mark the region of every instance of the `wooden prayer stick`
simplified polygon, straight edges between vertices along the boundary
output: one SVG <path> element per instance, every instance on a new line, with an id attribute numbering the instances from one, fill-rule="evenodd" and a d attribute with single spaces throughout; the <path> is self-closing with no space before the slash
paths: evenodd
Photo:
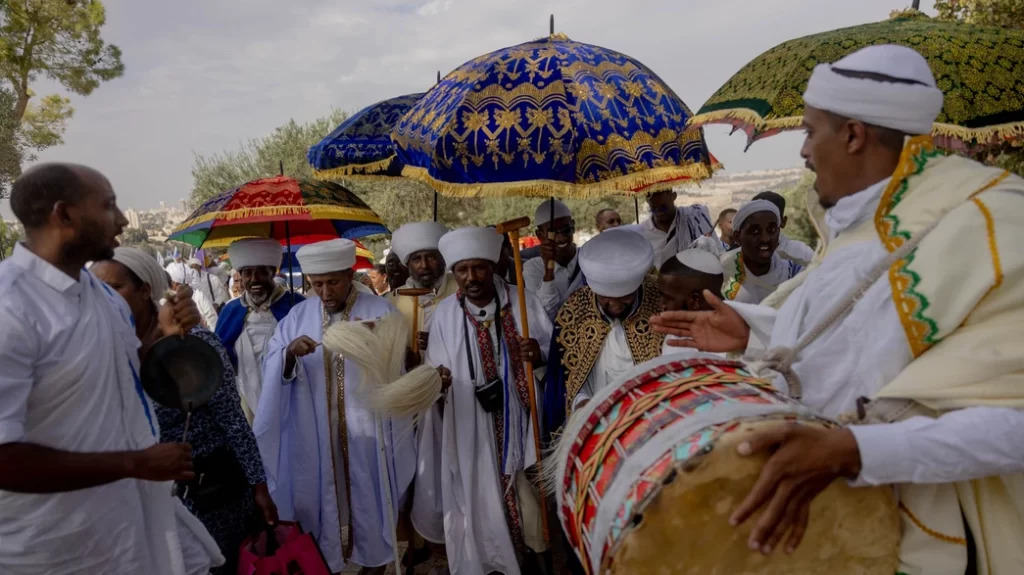
<path id="1" fill-rule="evenodd" d="M 520 229 L 527 227 L 530 222 L 527 216 L 496 225 L 498 233 L 507 234 L 510 240 L 513 252 L 517 283 L 518 298 L 521 317 L 523 338 L 530 339 L 529 333 L 528 314 L 526 305 L 525 284 L 523 277 L 522 262 L 519 245 L 519 239 Z M 534 444 L 538 468 L 541 468 L 542 454 L 540 440 L 540 429 L 534 375 L 532 362 L 525 361 L 527 379 L 531 421 L 534 432 Z M 543 485 L 538 481 L 538 487 L 541 511 L 543 539 L 546 545 L 550 544 L 550 536 L 545 495 Z"/>
<path id="2" fill-rule="evenodd" d="M 415 354 L 419 352 L 418 322 L 419 314 L 419 296 L 426 295 L 432 292 L 430 289 L 422 288 L 401 288 L 397 290 L 398 296 L 404 296 L 411 297 L 413 301 L 412 328 L 412 350 Z"/>

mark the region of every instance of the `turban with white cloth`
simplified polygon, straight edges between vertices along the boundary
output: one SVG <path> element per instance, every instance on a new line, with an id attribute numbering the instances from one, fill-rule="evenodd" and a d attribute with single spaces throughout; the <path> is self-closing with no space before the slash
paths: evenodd
<path id="1" fill-rule="evenodd" d="M 497 233 L 495 229 L 486 227 L 468 227 L 457 229 L 447 233 L 440 239 L 439 249 L 450 271 L 459 262 L 472 259 L 480 259 L 496 263 L 499 259 L 504 239 L 503 235 Z"/>
<path id="2" fill-rule="evenodd" d="M 922 135 L 931 133 L 935 121 L 942 110 L 944 98 L 924 57 L 911 48 L 890 44 L 870 46 L 852 53 L 832 64 L 821 64 L 816 66 L 803 96 L 806 105 L 882 128 L 888 128 L 909 135 Z M 845 76 L 840 72 L 875 74 L 905 81 L 897 82 Z"/>
<path id="3" fill-rule="evenodd" d="M 779 209 L 775 204 L 767 200 L 753 200 L 741 206 L 737 211 L 733 219 L 733 229 L 736 231 L 741 231 L 744 223 L 748 218 L 754 214 L 764 212 L 769 212 L 773 214 L 778 225 L 781 225 L 781 219 Z"/>
<path id="4" fill-rule="evenodd" d="M 643 235 L 628 229 L 614 228 L 605 231 L 585 243 L 579 250 L 579 265 L 588 285 L 595 294 L 605 297 L 623 297 L 633 293 L 641 286 L 645 277 L 651 270 L 654 263 L 654 251 L 650 242 Z"/>
<path id="5" fill-rule="evenodd" d="M 697 248 L 692 248 L 681 252 L 676 255 L 676 259 L 685 266 L 690 269 L 702 273 L 712 275 L 723 275 L 723 270 L 720 259 L 713 254 L 705 250 Z"/>
<path id="6" fill-rule="evenodd" d="M 554 205 L 554 219 L 559 219 L 569 217 L 571 218 L 571 210 L 562 202 L 552 198 L 544 201 L 536 210 L 534 217 L 534 226 L 540 226 L 551 222 L 552 204 Z"/>
<path id="7" fill-rule="evenodd" d="M 151 298 L 154 303 L 159 304 L 160 299 L 163 298 L 169 287 L 165 270 L 158 265 L 153 257 L 138 248 L 126 247 L 117 247 L 114 251 L 113 260 L 123 265 L 127 268 L 145 284 L 149 284 L 151 288 Z M 183 279 L 177 282 L 182 283 Z"/>
<path id="8" fill-rule="evenodd" d="M 304 274 L 311 275 L 324 274 L 351 269 L 356 264 L 356 244 L 351 240 L 339 238 L 305 245 L 295 253 Z"/>
<path id="9" fill-rule="evenodd" d="M 448 231 L 444 225 L 436 222 L 414 222 L 403 225 L 392 234 L 391 246 L 403 265 L 407 265 L 409 258 L 416 252 L 427 250 L 438 250 L 440 240 Z"/>
<path id="10" fill-rule="evenodd" d="M 234 241 L 228 248 L 228 256 L 234 269 L 241 270 L 248 267 L 271 267 L 276 270 L 282 262 L 282 249 L 280 243 L 274 239 L 254 238 L 248 238 Z"/>

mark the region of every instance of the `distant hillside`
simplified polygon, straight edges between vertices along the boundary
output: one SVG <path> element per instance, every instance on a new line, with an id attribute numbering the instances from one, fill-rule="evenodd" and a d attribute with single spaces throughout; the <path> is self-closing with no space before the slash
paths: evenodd
<path id="1" fill-rule="evenodd" d="M 677 203 L 682 204 L 699 203 L 707 205 L 714 218 L 722 210 L 729 207 L 735 207 L 749 200 L 757 193 L 768 190 L 780 192 L 797 184 L 806 170 L 801 167 L 793 168 L 731 173 L 719 173 L 709 180 L 703 182 L 698 186 L 690 186 L 676 190 L 679 197 Z"/>

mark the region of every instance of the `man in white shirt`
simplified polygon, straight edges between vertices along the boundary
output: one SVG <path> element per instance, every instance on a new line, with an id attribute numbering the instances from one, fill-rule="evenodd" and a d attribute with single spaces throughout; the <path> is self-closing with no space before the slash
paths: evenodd
<path id="1" fill-rule="evenodd" d="M 179 274 L 183 279 L 182 284 L 187 285 L 191 288 L 193 283 L 196 281 L 195 272 L 185 261 L 176 250 L 173 259 L 164 269 L 175 278 Z"/>
<path id="2" fill-rule="evenodd" d="M 654 251 L 645 238 L 633 231 L 614 228 L 596 236 L 580 248 L 580 263 L 588 284 L 571 295 L 559 311 L 555 319 L 550 364 L 545 387 L 545 432 L 554 433 L 571 413 L 604 387 L 613 384 L 632 367 L 661 355 L 664 336 L 650 330 L 649 319 L 661 311 L 661 298 L 656 282 L 648 274 L 653 264 Z"/>
<path id="3" fill-rule="evenodd" d="M 205 528 L 171 494 L 171 481 L 193 479 L 191 449 L 187 444 L 160 444 L 157 418 L 139 382 L 140 362 L 148 350 L 140 347 L 125 300 L 83 268 L 87 261 L 109 259 L 126 222 L 108 180 L 94 170 L 78 165 L 42 164 L 27 170 L 12 186 L 11 207 L 26 229 L 26 241 L 17 245 L 12 256 L 0 264 L 0 414 L 0 572 L 19 575 L 135 575 L 142 573 L 173 575 L 204 573 L 224 560 Z M 168 335 L 190 330 L 200 320 L 187 288 L 161 308 L 158 319 L 161 331 Z"/>
<path id="4" fill-rule="evenodd" d="M 673 191 L 662 191 L 646 195 L 651 216 L 641 223 L 622 227 L 639 232 L 651 243 L 655 253 L 654 263 L 657 267 L 669 258 L 688 248 L 698 239 L 711 233 L 714 229 L 707 206 L 697 204 L 679 207 L 675 205 L 677 194 Z"/>
<path id="5" fill-rule="evenodd" d="M 216 311 L 220 311 L 230 298 L 227 288 L 219 276 L 209 271 L 203 270 L 202 262 L 195 258 L 191 258 L 187 263 L 194 273 L 194 285 L 191 286 L 195 292 L 202 292 L 207 300 L 211 303 Z M 215 327 L 215 323 L 210 327 Z"/>
<path id="6" fill-rule="evenodd" d="M 242 296 L 228 303 L 221 312 L 215 331 L 223 343 L 236 369 L 241 404 L 249 422 L 253 422 L 262 388 L 262 368 L 265 351 L 277 325 L 296 304 L 304 300 L 303 296 L 289 292 L 286 288 L 275 283 L 274 277 L 282 260 L 281 246 L 276 240 L 251 238 L 235 241 L 228 248 L 229 259 L 240 275 L 243 291 Z"/>
<path id="7" fill-rule="evenodd" d="M 813 259 L 816 251 L 805 243 L 788 237 L 784 232 L 788 219 L 785 213 L 786 205 L 786 198 L 779 194 L 771 191 L 765 191 L 754 196 L 751 200 L 766 200 L 772 202 L 779 210 L 781 221 L 778 247 L 776 251 L 783 259 L 792 261 L 803 267 L 807 266 Z"/>
<path id="8" fill-rule="evenodd" d="M 1024 179 L 937 150 L 930 134 L 944 102 L 926 60 L 908 47 L 885 45 L 866 48 L 814 71 L 805 94 L 803 158 L 817 175 L 816 187 L 831 234 L 823 257 L 761 306 L 728 303 L 709 297 L 713 313 L 670 312 L 652 321 L 660 331 L 689 338 L 678 343 L 708 351 L 745 351 L 753 369 L 827 417 L 849 419 L 855 426 L 825 430 L 803 426 L 784 427 L 739 446 L 741 455 L 771 453 L 756 487 L 733 512 L 732 524 L 739 525 L 764 508 L 749 537 L 750 548 L 768 554 L 780 547 L 795 549 L 807 528 L 808 505 L 833 479 L 846 478 L 858 485 L 898 484 L 902 527 L 899 572 L 947 575 L 965 574 L 973 551 L 978 573 L 1019 574 L 1024 563 L 1024 475 L 1024 412 L 1020 371 L 1024 361 L 1024 296 L 1019 279 L 1024 271 L 1023 243 Z"/>
<path id="9" fill-rule="evenodd" d="M 201 315 L 202 319 L 201 325 L 206 328 L 211 330 L 215 329 L 218 321 L 218 316 L 216 307 L 203 291 L 197 290 L 192 292 L 192 298 Z M 170 266 L 167 275 L 170 280 L 170 286 L 172 290 L 178 291 L 187 286 L 191 288 L 188 284 L 180 266 Z"/>
<path id="10" fill-rule="evenodd" d="M 565 204 L 552 198 L 542 203 L 535 211 L 534 220 L 536 227 L 536 236 L 541 240 L 540 251 L 541 257 L 523 261 L 523 276 L 526 289 L 536 295 L 552 319 L 568 296 L 585 283 L 577 259 L 577 247 L 574 242 L 575 224 L 569 209 Z M 549 237 L 553 231 L 554 238 Z"/>
<path id="11" fill-rule="evenodd" d="M 781 284 L 795 276 L 803 268 L 795 262 L 783 259 L 777 252 L 781 229 L 781 218 L 777 207 L 772 202 L 765 200 L 754 200 L 741 206 L 734 218 L 735 229 L 733 238 L 739 247 L 721 256 L 721 265 L 725 274 L 725 284 L 722 291 L 726 299 L 743 303 L 759 303 L 776 290 Z"/>

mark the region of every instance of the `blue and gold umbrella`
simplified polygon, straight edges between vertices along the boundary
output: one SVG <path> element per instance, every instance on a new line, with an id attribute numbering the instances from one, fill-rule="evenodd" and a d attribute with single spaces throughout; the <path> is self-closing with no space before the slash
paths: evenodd
<path id="1" fill-rule="evenodd" d="M 314 171 L 314 178 L 329 180 L 365 175 L 398 176 L 402 166 L 395 161 L 395 150 L 389 133 L 401 117 L 409 111 L 424 94 L 418 93 L 391 98 L 366 107 L 347 119 L 326 137 L 308 150 L 307 158 Z"/>
<path id="2" fill-rule="evenodd" d="M 686 128 L 692 111 L 655 73 L 634 59 L 614 51 L 573 41 L 558 33 L 548 37 L 494 52 L 471 60 L 446 76 L 400 119 L 391 135 L 405 176 L 425 182 L 443 194 L 456 197 L 549 196 L 584 198 L 668 188 L 688 180 L 697 181 L 710 177 L 714 164 L 700 129 Z"/>

